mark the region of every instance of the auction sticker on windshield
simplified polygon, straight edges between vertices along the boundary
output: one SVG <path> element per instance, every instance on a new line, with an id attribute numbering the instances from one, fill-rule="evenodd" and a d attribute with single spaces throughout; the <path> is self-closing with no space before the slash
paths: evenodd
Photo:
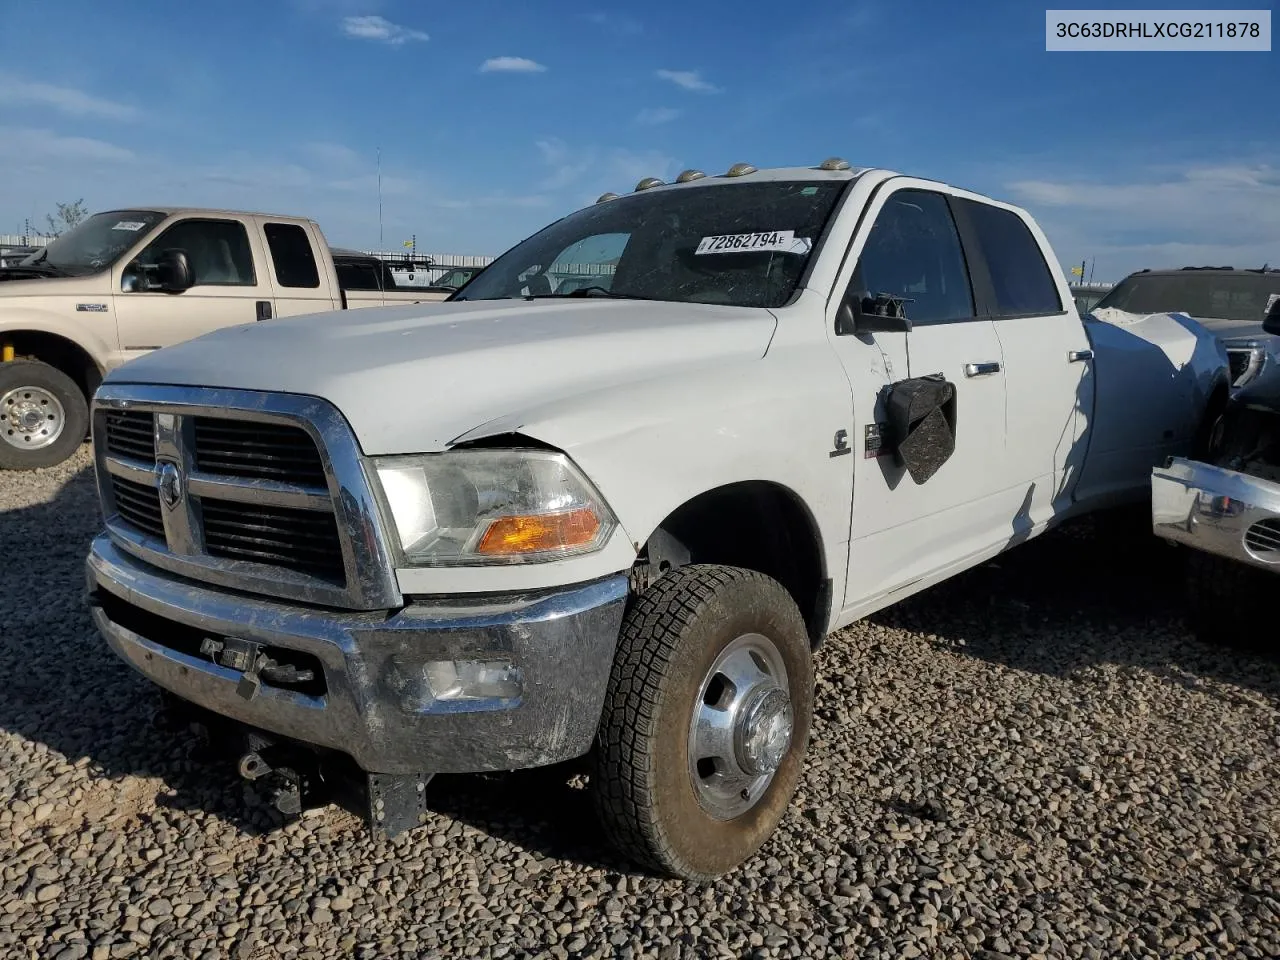
<path id="1" fill-rule="evenodd" d="M 131 221 L 119 221 L 111 228 L 114 230 L 123 230 L 135 232 L 141 229 L 145 226 L 145 222 Z"/>
<path id="2" fill-rule="evenodd" d="M 796 238 L 791 230 L 728 235 L 710 236 L 702 238 L 694 252 L 697 255 L 751 251 L 772 251 L 802 254 L 810 251 L 811 243 L 809 238 Z"/>

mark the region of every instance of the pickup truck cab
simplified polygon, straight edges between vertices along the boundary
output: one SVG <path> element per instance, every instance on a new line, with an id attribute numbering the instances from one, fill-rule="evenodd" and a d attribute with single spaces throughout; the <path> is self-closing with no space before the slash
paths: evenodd
<path id="1" fill-rule="evenodd" d="M 97 213 L 19 263 L 0 270 L 0 468 L 31 469 L 54 465 L 72 454 L 87 434 L 89 398 L 105 373 L 142 354 L 227 326 L 326 310 L 445 299 L 446 293 L 384 290 L 348 301 L 320 226 L 309 219 L 232 211 L 151 207 Z"/>
<path id="2" fill-rule="evenodd" d="M 309 788 L 349 765 L 371 823 L 390 834 L 417 824 L 433 773 L 508 770 L 585 758 L 606 835 L 636 861 L 678 877 L 715 877 L 753 855 L 777 827 L 800 779 L 814 706 L 814 650 L 832 631 L 990 558 L 1076 513 L 1106 505 L 1147 503 L 1151 467 L 1193 445 L 1213 398 L 1226 396 L 1226 357 L 1217 341 L 1185 317 L 1144 317 L 1120 326 L 1080 318 L 1046 237 L 1026 211 L 946 184 L 829 160 L 814 167 L 681 174 L 673 184 L 644 179 L 629 196 L 607 195 L 512 247 L 444 304 L 334 313 L 224 330 L 141 358 L 109 374 L 94 399 L 93 427 L 105 526 L 87 556 L 90 605 L 108 646 L 239 752 L 242 775 L 271 781 L 280 810 L 298 810 Z"/>

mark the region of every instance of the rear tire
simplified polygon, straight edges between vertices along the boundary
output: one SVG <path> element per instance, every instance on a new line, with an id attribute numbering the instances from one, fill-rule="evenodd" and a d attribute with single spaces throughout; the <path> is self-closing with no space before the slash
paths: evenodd
<path id="1" fill-rule="evenodd" d="M 606 835 L 625 856 L 659 873 L 691 880 L 710 880 L 727 873 L 755 854 L 776 829 L 799 784 L 814 705 L 812 651 L 805 623 L 792 597 L 777 581 L 757 572 L 726 566 L 694 564 L 671 571 L 638 597 L 626 614 L 609 683 L 590 778 L 597 810 Z"/>
<path id="2" fill-rule="evenodd" d="M 68 459 L 79 447 L 85 438 L 88 426 L 88 404 L 80 388 L 70 377 L 48 364 L 30 360 L 15 360 L 0 364 L 0 469 L 29 470 L 51 467 Z"/>

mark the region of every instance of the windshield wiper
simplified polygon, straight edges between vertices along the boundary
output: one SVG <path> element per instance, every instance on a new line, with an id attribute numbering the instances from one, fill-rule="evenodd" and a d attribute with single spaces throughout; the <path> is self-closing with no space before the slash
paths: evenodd
<path id="1" fill-rule="evenodd" d="M 19 274 L 23 273 L 38 276 L 71 276 L 68 272 L 57 266 L 34 261 L 30 263 L 20 263 L 0 268 L 10 274 Z"/>

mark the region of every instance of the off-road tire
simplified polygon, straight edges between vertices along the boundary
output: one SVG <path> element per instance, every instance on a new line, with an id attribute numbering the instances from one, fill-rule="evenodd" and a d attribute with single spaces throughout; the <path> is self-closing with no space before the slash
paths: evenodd
<path id="1" fill-rule="evenodd" d="M 791 801 L 802 772 L 813 710 L 813 656 L 806 626 L 794 600 L 777 581 L 754 571 L 719 565 L 693 564 L 669 572 L 634 600 L 624 618 L 594 752 L 590 783 L 601 825 L 615 847 L 634 862 L 661 874 L 700 882 L 720 877 L 754 855 L 773 833 Z M 791 745 L 769 785 L 754 806 L 733 820 L 719 820 L 706 813 L 698 802 L 688 765 L 688 731 L 701 683 L 720 652 L 736 637 L 758 632 L 771 640 L 785 665 L 793 714 Z"/>
<path id="2" fill-rule="evenodd" d="M 74 454 L 86 437 L 89 417 L 88 404 L 79 386 L 68 376 L 54 367 L 39 361 L 20 359 L 0 364 L 0 398 L 15 388 L 34 387 L 48 392 L 54 396 L 62 406 L 64 415 L 62 431 L 55 441 L 47 446 L 25 451 L 0 438 L 0 469 L 13 470 L 31 470 L 51 467 L 64 461 Z M 3 411 L 0 411 L 0 430 L 7 429 Z"/>
<path id="3" fill-rule="evenodd" d="M 1243 562 L 1195 549 L 1186 548 L 1186 578 L 1188 622 L 1196 637 L 1203 642 L 1244 650 L 1254 650 L 1265 646 L 1264 639 L 1271 635 L 1259 611 L 1267 611 L 1267 599 L 1277 584 L 1277 574 L 1253 566 Z"/>

